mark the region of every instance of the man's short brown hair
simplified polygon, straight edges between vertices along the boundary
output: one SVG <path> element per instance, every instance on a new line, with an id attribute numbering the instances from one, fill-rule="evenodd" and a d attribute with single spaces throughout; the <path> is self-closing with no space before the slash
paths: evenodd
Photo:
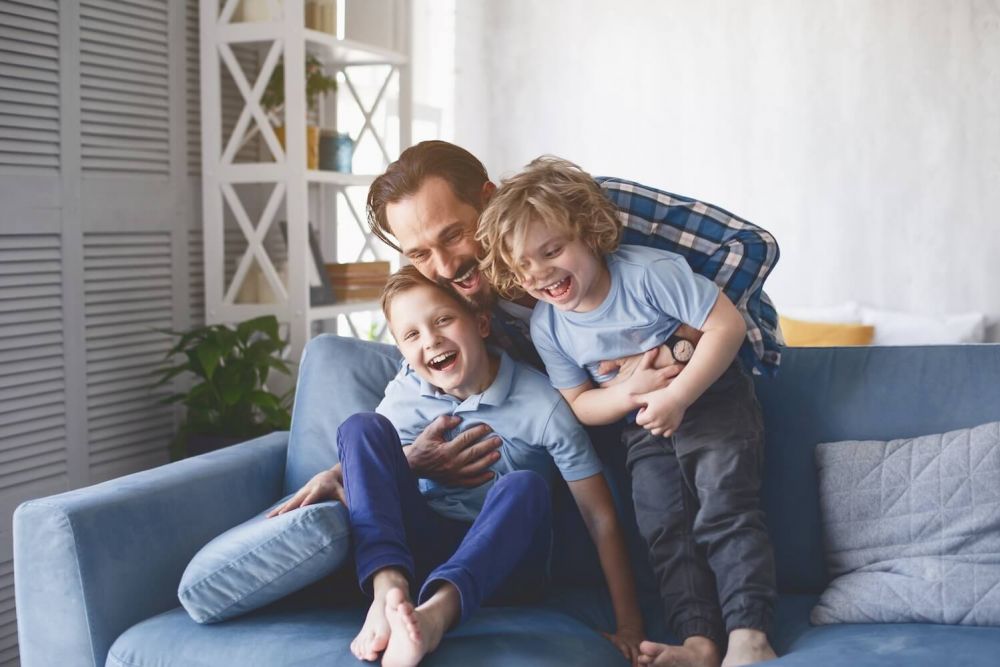
<path id="1" fill-rule="evenodd" d="M 386 207 L 416 193 L 426 178 L 434 176 L 444 179 L 460 201 L 470 205 L 478 211 L 482 210 L 482 186 L 489 181 L 486 169 L 478 159 L 468 151 L 456 145 L 441 140 L 433 140 L 419 143 L 405 150 L 395 162 L 391 163 L 383 174 L 376 178 L 370 187 L 367 200 L 367 215 L 369 228 L 374 235 L 397 251 L 402 250 L 394 239 L 386 217 Z"/>
<path id="2" fill-rule="evenodd" d="M 554 156 L 541 156 L 533 161 L 521 172 L 503 181 L 480 218 L 476 237 L 485 252 L 480 268 L 502 297 L 512 298 L 521 293 L 516 269 L 525 236 L 530 226 L 540 224 L 559 229 L 584 242 L 596 256 L 601 257 L 617 249 L 622 231 L 618 211 L 591 176 L 574 163 Z"/>
<path id="3" fill-rule="evenodd" d="M 465 311 L 475 314 L 469 304 L 445 287 L 425 277 L 413 265 L 404 265 L 389 277 L 383 291 L 381 298 L 381 308 L 387 320 L 391 323 L 390 310 L 393 299 L 400 294 L 420 286 L 427 286 L 439 290 L 458 305 Z"/>

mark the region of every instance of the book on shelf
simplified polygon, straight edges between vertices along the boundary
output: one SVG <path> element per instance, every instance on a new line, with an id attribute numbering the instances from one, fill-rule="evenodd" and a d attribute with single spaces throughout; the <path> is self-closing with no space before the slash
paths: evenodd
<path id="1" fill-rule="evenodd" d="M 390 272 L 390 266 L 388 261 L 376 261 L 372 262 L 336 263 L 325 263 L 326 272 L 332 288 L 334 298 L 336 302 L 371 300 L 380 298 Z"/>

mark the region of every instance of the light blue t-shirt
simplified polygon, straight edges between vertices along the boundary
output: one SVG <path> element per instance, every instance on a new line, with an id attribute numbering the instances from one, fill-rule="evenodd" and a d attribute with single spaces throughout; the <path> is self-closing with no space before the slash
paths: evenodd
<path id="1" fill-rule="evenodd" d="M 486 390 L 463 401 L 441 391 L 422 378 L 403 359 L 399 373 L 386 388 L 385 397 L 375 410 L 394 425 L 404 446 L 410 445 L 434 419 L 441 415 L 455 415 L 462 418 L 460 424 L 444 436 L 449 439 L 480 423 L 488 424 L 502 441 L 499 460 L 490 467 L 496 474 L 493 480 L 475 488 L 447 487 L 426 479 L 419 479 L 419 488 L 436 512 L 448 517 L 466 521 L 473 521 L 481 510 L 488 491 L 500 476 L 516 470 L 534 470 L 550 483 L 556 468 L 566 481 L 578 481 L 601 472 L 602 466 L 588 437 L 569 407 L 543 374 L 526 365 L 513 361 L 505 352 L 499 352 L 500 362 L 496 378 Z"/>
<path id="2" fill-rule="evenodd" d="M 601 305 L 589 312 L 560 311 L 550 304 L 539 301 L 532 312 L 531 336 L 553 386 L 562 389 L 576 387 L 588 380 L 598 383 L 611 379 L 614 375 L 598 376 L 598 363 L 641 353 L 663 344 L 682 323 L 700 330 L 719 296 L 719 288 L 711 280 L 693 272 L 683 256 L 656 248 L 624 245 L 605 258 L 610 274 L 610 291 Z"/>

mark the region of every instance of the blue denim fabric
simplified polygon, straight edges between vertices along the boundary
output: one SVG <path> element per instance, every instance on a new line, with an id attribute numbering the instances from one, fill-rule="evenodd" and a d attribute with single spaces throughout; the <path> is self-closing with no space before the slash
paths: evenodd
<path id="1" fill-rule="evenodd" d="M 507 582 L 507 588 L 536 593 L 544 582 L 550 545 L 551 515 L 549 488 L 541 476 L 531 471 L 517 471 L 503 476 L 491 487 L 479 516 L 471 524 L 441 516 L 432 510 L 418 489 L 417 480 L 409 468 L 396 431 L 386 417 L 373 413 L 359 413 L 345 420 L 337 434 L 354 543 L 358 580 L 365 592 L 371 594 L 371 578 L 382 568 L 395 567 L 405 571 L 412 585 L 420 586 L 417 603 L 426 601 L 443 582 L 450 582 L 460 592 L 462 622 Z"/>

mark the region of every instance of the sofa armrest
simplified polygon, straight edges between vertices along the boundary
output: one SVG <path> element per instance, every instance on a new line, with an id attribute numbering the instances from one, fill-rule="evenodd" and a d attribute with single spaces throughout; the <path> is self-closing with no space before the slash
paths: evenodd
<path id="1" fill-rule="evenodd" d="M 279 432 L 214 452 L 54 496 L 26 502 L 16 509 L 13 521 L 15 589 L 21 663 L 25 667 L 53 665 L 104 666 L 109 647 L 121 633 L 139 621 L 178 606 L 177 589 L 184 569 L 195 553 L 212 538 L 264 509 L 282 496 L 288 432 Z"/>

